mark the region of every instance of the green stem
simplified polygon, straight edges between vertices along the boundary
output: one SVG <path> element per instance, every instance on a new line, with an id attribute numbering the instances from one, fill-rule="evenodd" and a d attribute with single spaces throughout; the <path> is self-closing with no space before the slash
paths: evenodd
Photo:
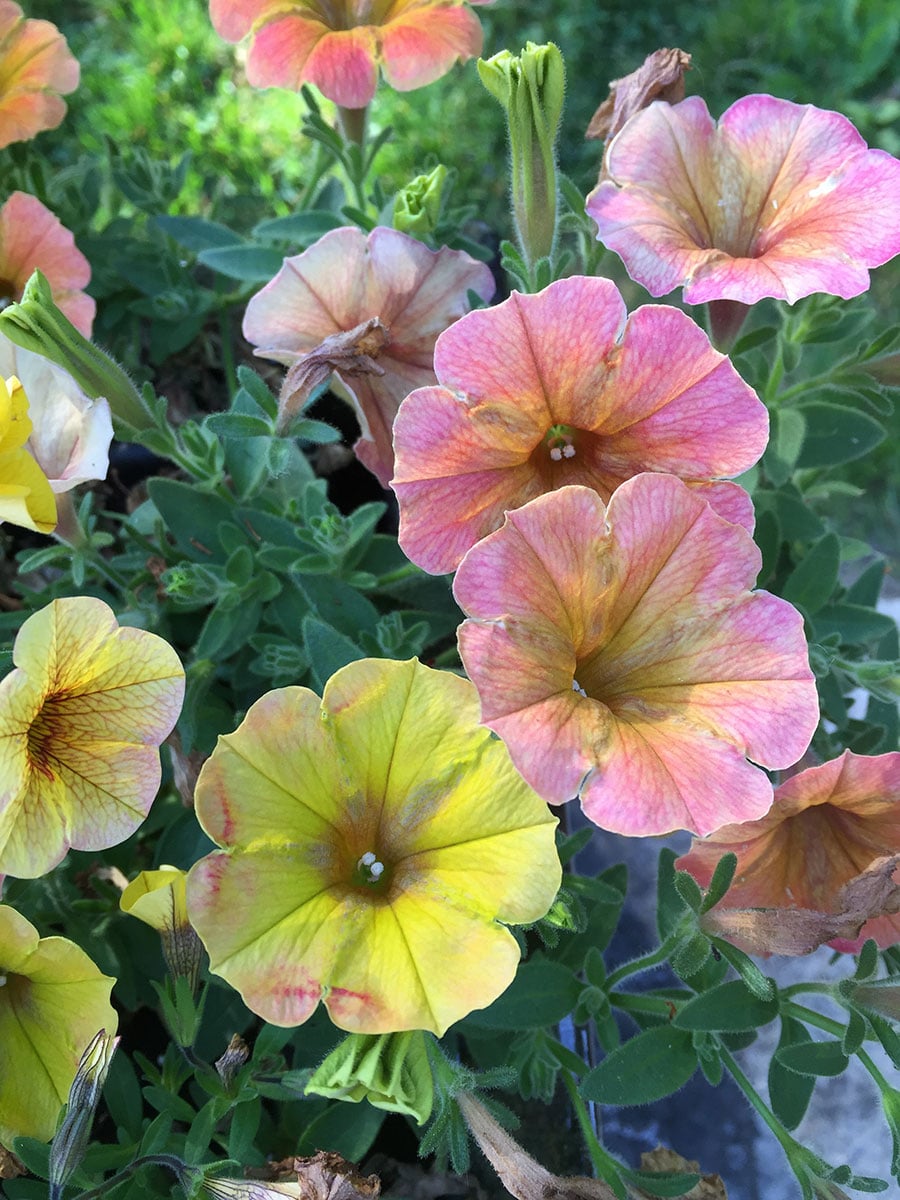
<path id="1" fill-rule="evenodd" d="M 784 364 L 781 343 L 776 341 L 777 350 L 775 360 L 765 387 L 763 399 L 767 406 L 773 405 L 778 394 L 778 390 L 784 374 Z M 778 397 L 779 403 L 783 403 L 785 398 L 784 394 Z"/>
<path id="2" fill-rule="evenodd" d="M 579 1092 L 573 1076 L 569 1071 L 563 1069 L 560 1073 L 575 1112 L 595 1174 L 601 1178 L 608 1178 L 610 1169 L 617 1175 L 617 1165 L 612 1157 L 604 1150 L 597 1137 L 583 1098 Z"/>
<path id="3" fill-rule="evenodd" d="M 365 140 L 368 107 L 358 108 L 346 108 L 338 105 L 337 113 L 341 131 L 346 141 L 363 148 Z"/>
<path id="4" fill-rule="evenodd" d="M 229 313 L 229 308 L 220 309 L 218 316 L 221 341 L 221 361 L 225 376 L 229 397 L 233 398 L 239 388 L 239 382 L 237 377 L 231 335 Z"/>
<path id="5" fill-rule="evenodd" d="M 673 935 L 668 938 L 653 952 L 624 964 L 611 973 L 606 982 L 607 989 L 632 975 L 645 971 L 667 960 L 679 939 Z"/>
<path id="6" fill-rule="evenodd" d="M 841 1039 L 845 1032 L 845 1026 L 840 1022 L 793 1002 L 783 1004 L 782 1012 L 804 1023 L 812 1025 Z M 889 1090 L 891 1086 L 866 1051 L 860 1047 L 855 1053 L 856 1056 L 881 1090 Z M 782 999 L 791 990 L 787 988 L 782 991 Z"/>
<path id="7" fill-rule="evenodd" d="M 420 568 L 411 563 L 408 563 L 401 567 L 386 573 L 378 578 L 376 586 L 378 588 L 387 587 L 399 582 L 409 579 L 421 577 L 423 573 Z"/>
<path id="8" fill-rule="evenodd" d="M 74 1200 L 92 1200 L 105 1194 L 118 1184 L 128 1178 L 137 1170 L 146 1165 L 155 1165 L 164 1167 L 174 1173 L 178 1178 L 180 1185 L 185 1186 L 186 1170 L 184 1162 L 175 1156 L 163 1154 L 148 1154 L 138 1158 L 97 1187 L 79 1194 Z"/>
<path id="9" fill-rule="evenodd" d="M 664 1016 L 670 1020 L 672 1015 L 672 1002 L 665 998 L 646 993 L 608 992 L 609 1002 L 624 1012 Z"/>
<path id="10" fill-rule="evenodd" d="M 778 1140 L 789 1160 L 793 1164 L 792 1154 L 797 1144 L 771 1110 L 758 1094 L 729 1051 L 719 1043 L 719 1053 L 722 1061 L 749 1102 Z"/>

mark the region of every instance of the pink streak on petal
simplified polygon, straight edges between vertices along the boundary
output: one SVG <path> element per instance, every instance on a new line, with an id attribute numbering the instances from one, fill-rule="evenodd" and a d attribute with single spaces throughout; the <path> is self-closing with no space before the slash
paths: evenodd
<path id="1" fill-rule="evenodd" d="M 422 10 L 387 22 L 380 32 L 382 66 L 386 80 L 399 91 L 408 91 L 424 86 L 442 77 L 457 60 L 465 60 L 480 55 L 484 36 L 478 18 L 465 6 L 443 7 L 428 5 Z"/>
<path id="2" fill-rule="evenodd" d="M 730 523 L 742 526 L 749 534 L 753 534 L 755 527 L 755 512 L 752 499 L 742 486 L 730 481 L 715 481 L 709 482 L 693 482 L 689 484 L 692 490 L 708 502 L 717 514 Z"/>
<path id="3" fill-rule="evenodd" d="M 600 827 L 629 836 L 657 835 L 684 828 L 701 834 L 713 832 L 726 820 L 749 820 L 763 815 L 772 806 L 772 787 L 764 773 L 747 762 L 740 750 L 705 730 L 687 727 L 677 718 L 647 720 L 638 711 L 620 715 L 612 725 L 611 741 L 601 765 L 593 770 L 582 787 L 581 802 L 584 813 Z"/>
<path id="4" fill-rule="evenodd" d="M 306 66 L 313 49 L 328 32 L 326 26 L 318 21 L 288 14 L 271 20 L 258 31 L 251 42 L 246 64 L 247 79 L 251 86 L 260 88 L 278 86 L 297 89 L 307 79 Z"/>

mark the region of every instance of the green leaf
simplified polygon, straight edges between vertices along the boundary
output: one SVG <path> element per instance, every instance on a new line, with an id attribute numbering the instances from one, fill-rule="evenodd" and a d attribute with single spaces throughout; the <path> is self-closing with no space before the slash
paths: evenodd
<path id="1" fill-rule="evenodd" d="M 841 1047 L 845 1055 L 849 1056 L 853 1055 L 859 1050 L 866 1038 L 868 1033 L 866 1021 L 860 1013 L 851 1010 L 849 1014 L 848 1023 L 841 1042 Z"/>
<path id="2" fill-rule="evenodd" d="M 12 1150 L 31 1173 L 45 1180 L 49 1178 L 49 1145 L 30 1137 L 20 1136 L 12 1139 Z"/>
<path id="3" fill-rule="evenodd" d="M 338 1101 L 330 1105 L 302 1131 L 296 1151 L 299 1155 L 311 1155 L 316 1153 L 321 1146 L 328 1146 L 330 1150 L 351 1162 L 361 1162 L 367 1155 L 387 1115 L 384 1110 L 375 1108 L 366 1102 L 348 1106 L 347 1102 Z"/>
<path id="4" fill-rule="evenodd" d="M 556 962 L 541 957 L 521 965 L 511 986 L 487 1008 L 472 1013 L 466 1020 L 480 1027 L 502 1030 L 515 1030 L 540 1027 L 556 1024 L 571 1012 L 582 990 L 582 985 L 570 969 Z"/>
<path id="5" fill-rule="evenodd" d="M 245 245 L 218 247 L 200 251 L 197 258 L 202 264 L 223 275 L 244 282 L 253 283 L 268 282 L 281 270 L 284 257 L 280 251 L 267 246 Z"/>
<path id="6" fill-rule="evenodd" d="M 682 1196 L 698 1185 L 701 1177 L 697 1174 L 659 1173 L 624 1169 L 623 1174 L 630 1183 L 652 1196 L 666 1198 Z"/>
<path id="7" fill-rule="evenodd" d="M 672 970 L 682 979 L 690 979 L 702 969 L 710 958 L 711 950 L 709 939 L 699 932 L 691 937 L 687 942 L 681 944 L 673 955 L 671 961 Z"/>
<path id="8" fill-rule="evenodd" d="M 769 1063 L 768 1084 L 770 1102 L 776 1115 L 788 1129 L 793 1130 L 798 1126 L 806 1112 L 815 1086 L 815 1077 L 796 1073 L 781 1064 L 776 1054 Z M 791 1017 L 783 1016 L 778 1051 L 794 1045 L 800 1045 L 811 1042 L 811 1036 L 803 1024 Z"/>
<path id="9" fill-rule="evenodd" d="M 885 435 L 884 427 L 871 416 L 849 407 L 820 402 L 798 406 L 807 422 L 807 434 L 796 465 L 802 468 L 839 465 L 862 457 L 882 441 Z"/>
<path id="10" fill-rule="evenodd" d="M 838 1076 L 845 1070 L 849 1061 L 848 1056 L 844 1053 L 840 1042 L 831 1040 L 816 1042 L 802 1042 L 784 1047 L 776 1051 L 776 1060 L 787 1069 L 802 1075 L 815 1076 Z"/>
<path id="11" fill-rule="evenodd" d="M 811 615 L 817 613 L 827 602 L 837 583 L 840 564 L 840 542 L 836 533 L 830 532 L 815 542 L 788 577 L 781 592 L 782 597 Z"/>
<path id="12" fill-rule="evenodd" d="M 771 431 L 769 444 L 763 458 L 763 467 L 768 478 L 776 487 L 786 483 L 792 476 L 802 449 L 807 430 L 807 423 L 801 411 L 795 407 L 772 411 L 771 417 Z"/>
<path id="13" fill-rule="evenodd" d="M 722 899 L 727 892 L 733 880 L 737 865 L 737 857 L 732 851 L 722 856 L 717 863 L 710 882 L 703 899 L 700 912 L 705 913 Z"/>
<path id="14" fill-rule="evenodd" d="M 699 913 L 703 902 L 703 895 L 699 886 L 692 876 L 687 871 L 675 871 L 674 880 L 674 886 L 680 897 L 693 912 Z"/>
<path id="15" fill-rule="evenodd" d="M 318 686 L 323 687 L 332 674 L 349 663 L 365 657 L 365 653 L 356 643 L 329 624 L 308 614 L 303 619 L 301 627 L 304 647 Z"/>
<path id="16" fill-rule="evenodd" d="M 735 970 L 740 976 L 747 988 L 758 998 L 765 1001 L 770 1000 L 775 994 L 775 988 L 772 980 L 766 977 L 749 956 L 726 941 L 718 938 L 712 938 L 712 943 L 721 955 Z"/>
<path id="17" fill-rule="evenodd" d="M 693 1076 L 698 1064 L 691 1033 L 666 1025 L 645 1030 L 614 1050 L 583 1079 L 580 1090 L 585 1099 L 611 1105 L 630 1105 L 651 1103 L 677 1091 Z"/>
<path id="18" fill-rule="evenodd" d="M 306 247 L 329 231 L 341 227 L 344 223 L 338 215 L 326 210 L 310 210 L 305 212 L 278 218 L 266 219 L 254 227 L 253 234 L 262 239 L 277 241 L 287 241 Z"/>
<path id="19" fill-rule="evenodd" d="M 129 1057 L 120 1050 L 113 1057 L 104 1087 L 104 1099 L 108 1110 L 117 1128 L 122 1130 L 131 1141 L 137 1142 L 141 1137 L 143 1125 L 143 1102 L 140 1084 L 135 1070 Z"/>
<path id="20" fill-rule="evenodd" d="M 147 490 L 166 527 L 175 538 L 180 550 L 190 559 L 201 562 L 224 561 L 224 556 L 217 532 L 220 522 L 234 523 L 234 507 L 219 496 L 201 492 L 194 486 L 180 481 L 157 477 L 148 481 Z"/>
<path id="21" fill-rule="evenodd" d="M 204 424 L 219 437 L 228 438 L 238 438 L 272 436 L 273 431 L 271 423 L 267 419 L 257 416 L 231 412 L 214 414 L 205 418 Z"/>
<path id="22" fill-rule="evenodd" d="M 731 980 L 695 997 L 679 1008 L 672 1022 L 676 1027 L 696 1031 L 739 1032 L 758 1028 L 774 1020 L 778 1013 L 778 1002 L 776 997 L 765 1000 L 754 995 L 741 980 Z"/>
<path id="23" fill-rule="evenodd" d="M 657 927 L 660 941 L 664 941 L 675 929 L 688 910 L 687 906 L 676 888 L 674 863 L 677 856 L 670 848 L 663 848 L 660 852 L 658 864 L 657 895 Z"/>
<path id="24" fill-rule="evenodd" d="M 887 614 L 861 605 L 838 603 L 823 608 L 816 614 L 814 622 L 816 639 L 820 641 L 832 634 L 838 634 L 843 645 L 854 645 L 873 641 L 896 631 L 897 626 L 894 618 Z"/>
<path id="25" fill-rule="evenodd" d="M 175 240 L 181 246 L 190 251 L 200 251 L 240 244 L 244 241 L 240 235 L 223 224 L 198 217 L 171 216 L 161 215 L 154 218 L 154 224 Z"/>

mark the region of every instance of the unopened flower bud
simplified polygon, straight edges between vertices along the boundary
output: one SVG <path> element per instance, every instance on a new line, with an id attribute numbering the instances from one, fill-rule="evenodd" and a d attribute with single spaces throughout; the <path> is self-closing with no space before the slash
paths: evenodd
<path id="1" fill-rule="evenodd" d="M 141 872 L 125 889 L 120 899 L 120 909 L 149 925 L 160 933 L 166 964 L 174 980 L 182 976 L 188 980 L 192 993 L 196 988 L 202 952 L 201 943 L 188 918 L 186 899 L 186 873 L 174 867 L 163 866 L 157 870 Z"/>
<path id="2" fill-rule="evenodd" d="M 529 42 L 519 57 L 503 51 L 487 60 L 478 60 L 477 66 L 482 83 L 506 109 L 511 153 L 513 216 L 522 250 L 529 265 L 552 254 L 556 231 L 557 197 L 557 175 L 555 143 L 563 108 L 565 84 L 564 62 L 559 48 L 553 44 L 539 45 Z"/>
<path id="3" fill-rule="evenodd" d="M 120 1039 L 102 1030 L 95 1035 L 82 1056 L 69 1092 L 66 1115 L 51 1144 L 49 1160 L 50 1200 L 55 1200 L 62 1195 L 65 1184 L 83 1159 L 88 1143 L 96 1109 L 112 1057 Z"/>
<path id="4" fill-rule="evenodd" d="M 55 305 L 47 279 L 37 269 L 29 279 L 20 301 L 9 305 L 0 312 L 0 331 L 18 346 L 36 353 L 63 368 L 71 375 L 89 399 L 106 398 L 115 421 L 123 421 L 138 430 L 148 428 L 153 421 L 136 387 L 122 367 L 80 333 Z"/>
<path id="5" fill-rule="evenodd" d="M 399 191 L 395 199 L 393 218 L 394 229 L 421 238 L 434 232 L 441 214 L 444 190 L 448 176 L 447 168 L 440 164 L 429 173 L 417 176 Z"/>
<path id="6" fill-rule="evenodd" d="M 357 1102 L 364 1099 L 377 1108 L 411 1115 L 422 1125 L 427 1121 L 433 1106 L 434 1084 L 423 1031 L 412 1031 L 379 1035 L 351 1034 L 332 1051 L 316 1071 L 306 1087 L 306 1093 Z"/>

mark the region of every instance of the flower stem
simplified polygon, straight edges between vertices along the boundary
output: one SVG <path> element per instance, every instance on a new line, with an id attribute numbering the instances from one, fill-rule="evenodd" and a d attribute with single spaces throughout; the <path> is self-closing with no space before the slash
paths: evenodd
<path id="1" fill-rule="evenodd" d="M 362 149 L 365 139 L 368 108 L 346 108 L 338 105 L 337 113 L 341 131 L 346 141 L 356 145 Z"/>
<path id="2" fill-rule="evenodd" d="M 103 1195 L 128 1178 L 138 1169 L 146 1165 L 156 1165 L 164 1167 L 174 1173 L 183 1187 L 185 1183 L 186 1169 L 184 1162 L 175 1156 L 164 1154 L 149 1154 L 137 1158 L 124 1168 L 95 1188 L 78 1194 L 73 1200 L 92 1200 Z"/>
<path id="3" fill-rule="evenodd" d="M 632 975 L 648 970 L 668 959 L 678 940 L 679 939 L 673 936 L 666 939 L 655 951 L 624 964 L 611 973 L 606 982 L 607 990 L 624 979 Z"/>
<path id="4" fill-rule="evenodd" d="M 567 1070 L 562 1070 L 560 1074 L 569 1096 L 584 1139 L 585 1145 L 595 1173 L 599 1178 L 608 1178 L 610 1168 L 616 1173 L 616 1161 L 604 1150 L 597 1137 L 583 1097 L 579 1093 L 573 1075 Z"/>
<path id="5" fill-rule="evenodd" d="M 723 1063 L 752 1107 L 759 1115 L 778 1140 L 788 1158 L 792 1163 L 792 1152 L 797 1144 L 771 1110 L 758 1094 L 729 1051 L 720 1043 L 718 1050 Z"/>

